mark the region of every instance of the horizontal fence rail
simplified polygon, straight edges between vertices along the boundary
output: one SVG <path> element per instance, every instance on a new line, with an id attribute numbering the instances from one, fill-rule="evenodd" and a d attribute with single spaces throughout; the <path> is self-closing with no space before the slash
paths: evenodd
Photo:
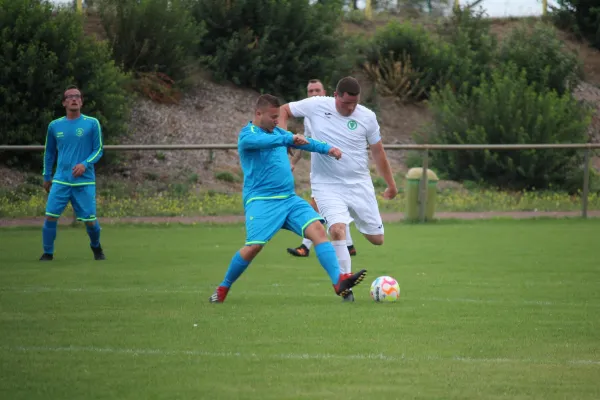
<path id="1" fill-rule="evenodd" d="M 513 150 L 536 149 L 600 149 L 600 143 L 567 143 L 563 144 L 461 144 L 453 145 L 417 144 L 389 144 L 384 146 L 386 150 L 488 150 Z M 136 151 L 159 150 L 224 150 L 237 149 L 237 144 L 152 144 L 150 145 L 108 145 L 104 146 L 104 150 Z M 39 145 L 0 145 L 0 151 L 43 151 L 45 146 Z"/>
<path id="2" fill-rule="evenodd" d="M 600 143 L 564 143 L 562 144 L 465 144 L 447 145 L 425 144 L 390 144 L 384 146 L 386 150 L 414 150 L 423 152 L 422 173 L 419 192 L 419 218 L 421 222 L 425 222 L 425 210 L 427 202 L 427 172 L 429 160 L 429 150 L 515 150 L 538 149 L 578 149 L 585 150 L 585 158 L 583 172 L 582 217 L 587 219 L 589 186 L 589 167 L 592 149 L 600 149 Z M 237 144 L 152 144 L 148 145 L 105 145 L 103 150 L 112 151 L 122 151 L 179 150 L 237 150 Z M 44 151 L 45 147 L 40 145 L 0 145 L 0 151 Z"/>

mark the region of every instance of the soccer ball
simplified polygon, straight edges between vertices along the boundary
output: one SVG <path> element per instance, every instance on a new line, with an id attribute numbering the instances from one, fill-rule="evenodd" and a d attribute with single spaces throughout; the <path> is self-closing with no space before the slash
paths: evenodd
<path id="1" fill-rule="evenodd" d="M 389 276 L 380 276 L 371 284 L 370 293 L 371 298 L 376 302 L 395 302 L 400 296 L 400 288 L 398 282 L 393 278 Z"/>

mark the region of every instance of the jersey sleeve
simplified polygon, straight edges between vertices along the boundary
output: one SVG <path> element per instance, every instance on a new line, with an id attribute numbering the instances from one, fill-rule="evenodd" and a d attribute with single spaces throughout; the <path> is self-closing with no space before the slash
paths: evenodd
<path id="1" fill-rule="evenodd" d="M 308 117 L 316 113 L 317 108 L 323 98 L 321 97 L 311 97 L 298 101 L 289 103 L 290 111 L 294 117 Z"/>
<path id="2" fill-rule="evenodd" d="M 367 135 L 366 133 L 368 145 L 372 145 L 377 143 L 382 140 L 381 139 L 380 127 L 377 120 L 376 116 L 373 114 L 371 119 L 370 117 L 369 122 L 367 126 Z"/>
<path id="3" fill-rule="evenodd" d="M 291 147 L 302 150 L 310 152 L 314 152 L 322 154 L 327 154 L 332 147 L 326 143 L 311 138 L 307 138 L 309 143 L 305 145 L 292 145 Z"/>
<path id="4" fill-rule="evenodd" d="M 285 134 L 268 134 L 253 126 L 242 130 L 238 139 L 238 146 L 240 150 L 249 150 L 268 149 L 285 146 L 290 146 L 293 142 L 293 134 L 289 132 L 285 132 Z"/>
<path id="5" fill-rule="evenodd" d="M 52 125 L 53 124 L 49 124 L 47 130 L 46 141 L 45 146 L 43 166 L 43 177 L 44 181 L 50 181 L 52 177 L 53 168 L 56 160 L 56 156 L 57 148 L 56 139 L 53 132 Z"/>
<path id="6" fill-rule="evenodd" d="M 98 120 L 93 120 L 92 132 L 93 148 L 92 153 L 81 163 L 87 168 L 89 164 L 95 164 L 102 156 L 103 152 L 103 148 L 102 133 L 100 124 Z"/>

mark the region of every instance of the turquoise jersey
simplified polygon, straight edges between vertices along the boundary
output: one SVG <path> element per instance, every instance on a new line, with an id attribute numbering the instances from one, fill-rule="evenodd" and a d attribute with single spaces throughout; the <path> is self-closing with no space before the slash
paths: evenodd
<path id="1" fill-rule="evenodd" d="M 65 117 L 52 121 L 48 126 L 45 148 L 43 171 L 44 180 L 70 186 L 75 186 L 95 184 L 95 176 L 94 165 L 101 157 L 103 153 L 102 135 L 100 123 L 97 119 L 82 114 L 78 119 L 70 120 Z M 87 168 L 82 176 L 75 178 L 72 174 L 72 168 L 78 164 L 82 164 Z M 58 153 L 58 157 L 55 174 L 52 178 L 52 172 Z"/>
<path id="2" fill-rule="evenodd" d="M 243 197 L 244 205 L 256 200 L 285 199 L 295 194 L 295 185 L 290 162 L 288 158 L 287 148 L 292 147 L 306 151 L 327 154 L 331 148 L 328 144 L 308 138 L 309 144 L 296 147 L 293 143 L 293 134 L 278 127 L 272 132 L 268 132 L 249 122 L 241 131 L 238 140 L 238 151 L 244 176 Z"/>

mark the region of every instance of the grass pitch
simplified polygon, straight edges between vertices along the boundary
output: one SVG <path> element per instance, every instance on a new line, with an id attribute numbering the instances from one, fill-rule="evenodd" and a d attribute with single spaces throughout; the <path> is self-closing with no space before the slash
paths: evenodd
<path id="1" fill-rule="evenodd" d="M 383 398 L 437 399 L 600 399 L 600 220 L 540 220 L 532 221 L 447 222 L 429 225 L 386 225 L 386 245 L 374 248 L 353 230 L 358 256 L 353 258 L 353 268 L 368 268 L 368 279 L 355 290 L 357 303 L 341 304 L 313 253 L 307 260 L 288 257 L 284 248 L 298 246 L 299 238 L 283 231 L 268 245 L 232 289 L 226 303 L 214 306 L 206 301 L 223 276 L 230 258 L 245 240 L 242 226 L 105 226 L 101 234 L 108 261 L 94 262 L 84 228 L 59 228 L 54 262 L 40 264 L 41 236 L 40 229 L 0 229 L 0 399 L 350 399 Z M 401 283 L 401 300 L 391 304 L 375 304 L 368 296 L 370 282 L 380 275 L 391 275 Z"/>

